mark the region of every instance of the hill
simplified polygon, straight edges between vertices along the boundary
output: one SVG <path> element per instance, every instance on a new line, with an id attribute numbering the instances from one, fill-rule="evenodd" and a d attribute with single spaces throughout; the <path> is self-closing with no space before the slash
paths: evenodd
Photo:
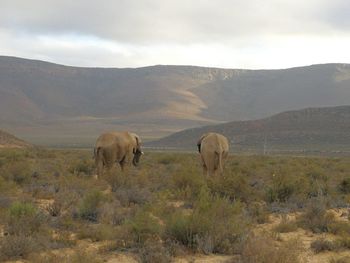
<path id="1" fill-rule="evenodd" d="M 166 147 L 188 149 L 196 149 L 196 142 L 201 135 L 207 132 L 216 132 L 221 133 L 228 137 L 231 142 L 234 151 L 245 150 L 273 151 L 282 150 L 315 150 L 350 151 L 350 106 L 338 106 L 340 107 L 310 108 L 301 110 L 284 112 L 267 118 L 249 121 L 237 121 L 185 130 L 171 135 L 156 141 L 147 143 L 146 146 L 157 147 Z"/>
<path id="2" fill-rule="evenodd" d="M 24 148 L 32 146 L 28 143 L 4 131 L 0 130 L 0 148 Z"/>
<path id="3" fill-rule="evenodd" d="M 327 64 L 279 70 L 252 70 L 207 68 L 191 66 L 155 66 L 139 68 L 87 68 L 71 67 L 40 61 L 0 56 L 0 120 L 2 127 L 33 142 L 44 141 L 51 143 L 55 140 L 59 143 L 63 142 L 82 143 L 85 139 L 88 144 L 102 131 L 124 129 L 136 131 L 146 138 L 158 138 L 183 129 L 222 122 L 263 118 L 278 112 L 310 107 L 349 105 L 350 101 L 350 64 Z"/>

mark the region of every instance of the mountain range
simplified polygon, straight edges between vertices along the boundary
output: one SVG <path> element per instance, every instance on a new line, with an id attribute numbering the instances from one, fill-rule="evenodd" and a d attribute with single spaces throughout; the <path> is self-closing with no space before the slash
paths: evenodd
<path id="1" fill-rule="evenodd" d="M 253 70 L 208 68 L 192 66 L 169 66 L 161 65 L 139 68 L 86 68 L 65 66 L 46 62 L 12 57 L 0 56 L 0 127 L 32 142 L 44 144 L 90 144 L 101 132 L 109 130 L 131 130 L 138 133 L 145 139 L 155 139 L 184 129 L 233 121 L 264 118 L 276 113 L 310 107 L 350 105 L 350 64 L 325 64 L 278 70 Z"/>

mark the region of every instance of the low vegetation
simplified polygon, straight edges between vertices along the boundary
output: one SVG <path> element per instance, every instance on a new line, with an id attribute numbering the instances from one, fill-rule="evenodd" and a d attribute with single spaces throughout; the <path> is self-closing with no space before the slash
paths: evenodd
<path id="1" fill-rule="evenodd" d="M 350 168 L 349 158 L 318 158 L 251 156 L 230 156 L 223 177 L 204 179 L 196 154 L 187 153 L 146 153 L 141 161 L 140 167 L 131 169 L 124 175 L 116 169 L 104 174 L 98 181 L 94 177 L 94 166 L 90 150 L 51 150 L 34 148 L 24 149 L 0 150 L 0 260 L 14 260 L 24 258 L 37 262 L 102 262 L 103 255 L 110 252 L 130 252 L 139 262 L 169 262 L 174 257 L 193 253 L 237 255 L 242 262 L 303 262 L 301 257 L 303 250 L 298 240 L 281 241 L 277 236 L 302 229 L 317 234 L 329 233 L 335 236 L 333 240 L 323 239 L 313 242 L 311 247 L 314 252 L 348 250 L 350 246 L 349 236 L 350 232 L 349 219 L 345 216 L 340 222 L 329 209 L 348 206 L 350 195 L 348 187 Z M 272 212 L 278 215 L 281 219 L 268 234 L 254 231 L 256 227 L 269 223 Z M 81 239 L 101 245 L 94 256 L 80 250 Z M 67 255 L 51 253 L 53 249 L 63 249 L 72 247 L 75 253 Z M 297 212 L 298 216 L 292 219 L 286 215 Z"/>

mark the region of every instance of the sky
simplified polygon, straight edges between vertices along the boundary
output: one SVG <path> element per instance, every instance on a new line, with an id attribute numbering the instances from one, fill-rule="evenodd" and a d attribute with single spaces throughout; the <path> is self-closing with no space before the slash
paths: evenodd
<path id="1" fill-rule="evenodd" d="M 138 67 L 161 64 L 172 65 L 191 65 L 228 68 L 263 69 L 284 68 L 322 63 L 350 63 L 350 0 L 344 0 L 124 0 L 101 0 L 97 1 L 69 0 L 0 0 L 0 55 L 4 55 L 43 60 L 65 65 L 89 67 Z"/>

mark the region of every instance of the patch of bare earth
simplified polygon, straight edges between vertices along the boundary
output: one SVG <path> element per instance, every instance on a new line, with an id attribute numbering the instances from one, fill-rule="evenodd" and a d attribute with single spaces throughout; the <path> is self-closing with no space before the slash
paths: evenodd
<path id="1" fill-rule="evenodd" d="M 314 253 L 311 248 L 311 243 L 316 240 L 323 238 L 329 240 L 333 240 L 337 238 L 334 234 L 328 233 L 324 233 L 316 234 L 308 230 L 299 228 L 295 231 L 286 233 L 278 233 L 277 236 L 278 242 L 285 242 L 296 238 L 303 244 L 304 250 L 302 257 L 306 263 L 329 263 L 331 259 L 337 259 L 345 257 L 350 257 L 350 250 L 338 251 L 330 251 L 318 253 Z M 258 235 L 264 233 L 262 232 L 272 233 L 274 228 L 280 223 L 282 219 L 281 215 L 277 214 L 272 214 L 269 218 L 269 222 L 264 224 L 259 225 L 255 228 L 254 232 Z M 343 215 L 348 213 L 347 209 L 332 209 L 328 211 L 334 213 L 336 220 L 349 222 L 349 220 Z M 290 220 L 295 220 L 300 213 L 291 213 L 286 216 Z"/>

